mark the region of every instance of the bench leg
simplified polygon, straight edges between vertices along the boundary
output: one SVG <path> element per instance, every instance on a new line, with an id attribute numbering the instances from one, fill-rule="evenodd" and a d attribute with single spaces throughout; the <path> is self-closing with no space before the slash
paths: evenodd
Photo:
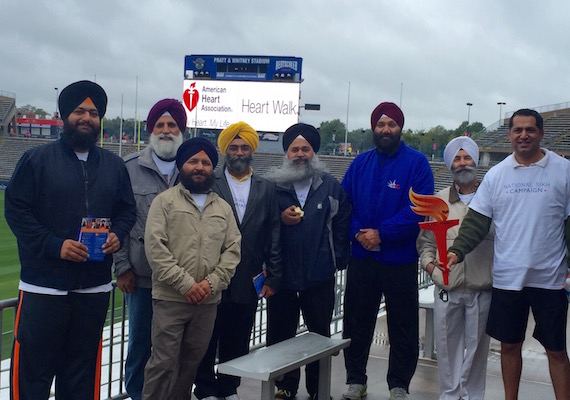
<path id="1" fill-rule="evenodd" d="M 427 358 L 434 359 L 434 312 L 432 308 L 426 308 L 425 332 L 424 355 Z"/>
<path id="2" fill-rule="evenodd" d="M 270 381 L 264 381 L 262 382 L 261 395 L 261 400 L 274 400 L 275 392 L 275 380 L 273 379 L 268 380 Z"/>
<path id="3" fill-rule="evenodd" d="M 321 358 L 319 362 L 319 381 L 318 385 L 319 389 L 318 396 L 318 400 L 330 400 L 331 374 L 331 356 L 326 356 L 328 357 Z"/>

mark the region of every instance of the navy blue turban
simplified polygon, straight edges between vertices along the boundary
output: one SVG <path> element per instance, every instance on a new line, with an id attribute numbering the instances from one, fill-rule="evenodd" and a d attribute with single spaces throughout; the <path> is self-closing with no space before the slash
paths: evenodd
<path id="1" fill-rule="evenodd" d="M 183 143 L 179 148 L 177 152 L 176 159 L 176 163 L 178 170 L 182 170 L 182 166 L 194 155 L 200 152 L 200 151 L 204 151 L 211 161 L 214 169 L 217 165 L 218 161 L 218 153 L 215 147 L 211 142 L 206 139 L 201 137 L 196 137 L 198 138 L 193 138 Z"/>

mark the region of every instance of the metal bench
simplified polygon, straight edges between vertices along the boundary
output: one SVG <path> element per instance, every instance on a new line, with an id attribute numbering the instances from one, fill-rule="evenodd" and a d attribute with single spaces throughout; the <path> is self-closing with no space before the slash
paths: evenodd
<path id="1" fill-rule="evenodd" d="M 218 365 L 218 372 L 229 375 L 258 380 L 262 382 L 261 395 L 260 400 L 273 400 L 275 395 L 275 380 L 286 373 L 315 361 L 319 361 L 319 387 L 318 400 L 330 400 L 331 372 L 331 357 L 350 344 L 350 339 L 333 339 L 309 332 L 270 346 L 259 349 L 243 356 Z"/>

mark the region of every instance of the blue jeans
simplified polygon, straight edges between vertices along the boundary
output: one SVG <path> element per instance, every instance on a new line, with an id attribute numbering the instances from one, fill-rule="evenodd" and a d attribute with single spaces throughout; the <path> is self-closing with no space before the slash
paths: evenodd
<path id="1" fill-rule="evenodd" d="M 152 302 L 151 289 L 137 287 L 133 294 L 126 294 L 126 298 L 129 317 L 129 329 L 128 352 L 125 367 L 125 384 L 127 392 L 132 400 L 140 400 L 142 396 L 142 392 L 144 381 L 144 370 L 151 353 L 151 335 L 152 313 Z"/>

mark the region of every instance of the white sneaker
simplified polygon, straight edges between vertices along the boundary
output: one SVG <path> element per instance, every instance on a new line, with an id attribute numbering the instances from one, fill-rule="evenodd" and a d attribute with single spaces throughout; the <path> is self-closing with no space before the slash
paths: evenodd
<path id="1" fill-rule="evenodd" d="M 407 393 L 405 389 L 400 387 L 395 387 L 390 390 L 390 400 L 397 400 L 408 399 Z"/>
<path id="2" fill-rule="evenodd" d="M 210 396 L 206 397 L 199 400 L 224 400 L 222 399 L 221 399 L 215 396 Z"/>
<path id="3" fill-rule="evenodd" d="M 365 384 L 349 384 L 349 386 L 347 392 L 342 395 L 342 399 L 345 400 L 359 400 L 366 396 L 367 394 L 367 385 Z"/>
<path id="4" fill-rule="evenodd" d="M 240 400 L 239 396 L 237 394 L 233 394 L 229 396 L 227 396 L 223 399 L 225 400 Z"/>

